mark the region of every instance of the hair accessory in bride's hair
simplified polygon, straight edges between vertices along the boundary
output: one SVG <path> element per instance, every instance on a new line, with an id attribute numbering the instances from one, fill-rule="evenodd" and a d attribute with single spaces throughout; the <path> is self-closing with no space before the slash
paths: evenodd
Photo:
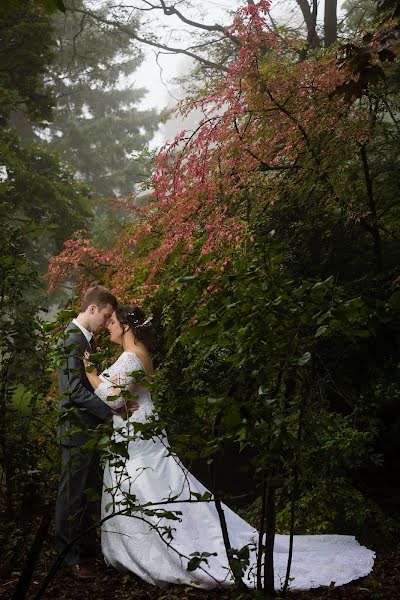
<path id="1" fill-rule="evenodd" d="M 151 316 L 149 317 L 142 323 L 137 326 L 138 327 L 145 327 L 150 324 L 150 321 L 151 323 L 153 317 Z"/>
<path id="2" fill-rule="evenodd" d="M 144 327 L 148 326 L 152 319 L 152 317 L 147 318 L 146 320 L 141 323 L 140 322 L 138 317 L 135 311 L 131 311 L 133 312 L 128 312 L 127 314 L 131 319 L 132 323 L 134 324 L 135 328 Z"/>

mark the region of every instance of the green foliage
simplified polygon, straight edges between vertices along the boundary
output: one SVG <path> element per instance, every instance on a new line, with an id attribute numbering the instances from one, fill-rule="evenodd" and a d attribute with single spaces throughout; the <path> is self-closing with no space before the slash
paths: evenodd
<path id="1" fill-rule="evenodd" d="M 41 7 L 46 13 L 51 14 L 57 11 L 65 12 L 66 9 L 63 0 L 33 0 L 33 4 L 38 7 Z M 26 2 L 23 0 L 3 0 L 2 5 L 9 11 L 17 8 L 26 6 Z"/>
<path id="2" fill-rule="evenodd" d="M 189 571 L 193 571 L 197 569 L 201 564 L 202 563 L 206 563 L 204 564 L 208 565 L 208 557 L 217 555 L 217 553 L 201 552 L 196 552 L 191 554 L 192 558 L 189 561 L 187 566 L 187 570 Z"/>
<path id="3" fill-rule="evenodd" d="M 26 513 L 31 515 L 43 507 L 43 498 L 48 498 L 52 485 L 52 478 L 57 464 L 54 460 L 52 451 L 54 419 L 53 409 L 46 399 L 51 383 L 51 372 L 48 359 L 49 344 L 38 317 L 40 296 L 39 291 L 40 282 L 24 251 L 30 231 L 30 223 L 14 221 L 1 230 L 0 289 L 0 474 L 4 494 L 0 499 L 1 543 L 6 556 L 19 562 L 25 557 L 19 545 L 19 536 L 28 537 L 32 531 L 26 531 L 21 516 Z"/>
<path id="4" fill-rule="evenodd" d="M 89 214 L 88 205 L 89 193 L 86 187 L 74 180 L 71 170 L 42 144 L 33 142 L 33 125 L 40 126 L 51 117 L 53 98 L 45 76 L 53 59 L 55 44 L 51 21 L 40 9 L 25 1 L 9 9 L 1 8 L 1 37 L 3 45 L 0 61 L 3 60 L 0 79 L 1 96 L 0 105 L 0 206 L 1 230 L 9 240 L 8 231 L 16 227 L 18 244 L 24 239 L 22 250 L 27 253 L 33 270 L 45 270 L 50 256 L 61 249 L 62 243 L 76 229 L 84 224 Z M 23 142 L 12 126 L 25 133 Z"/>
<path id="5" fill-rule="evenodd" d="M 323 281 L 290 279 L 282 266 L 282 249 L 270 236 L 235 259 L 223 273 L 201 272 L 170 279 L 177 266 L 164 273 L 165 281 L 152 296 L 150 307 L 156 323 L 163 327 L 162 352 L 168 352 L 155 378 L 155 396 L 170 433 L 174 449 L 188 460 L 200 458 L 216 469 L 216 489 L 227 489 L 223 473 L 218 467 L 221 454 L 227 458 L 237 446 L 241 452 L 231 468 L 236 493 L 241 479 L 259 483 L 267 472 L 278 490 L 277 521 L 280 531 L 289 531 L 290 503 L 294 495 L 296 503 L 295 531 L 333 531 L 338 526 L 361 530 L 366 523 L 389 532 L 391 526 L 377 504 L 368 498 L 368 485 L 359 480 L 358 473 L 380 468 L 382 460 L 377 444 L 381 424 L 377 396 L 370 388 L 378 373 L 368 370 L 367 364 L 376 365 L 371 349 L 379 338 L 382 327 L 398 327 L 398 313 L 390 312 L 396 301 L 395 293 L 385 301 L 368 305 L 359 297 L 352 297 L 330 277 Z M 393 365 L 389 345 L 382 356 L 382 364 Z M 252 522 L 258 527 L 259 513 Z"/>
<path id="6" fill-rule="evenodd" d="M 37 4 L 42 5 L 44 9 L 47 13 L 51 14 L 57 11 L 65 12 L 66 8 L 64 4 L 63 0 L 35 0 Z"/>
<path id="7" fill-rule="evenodd" d="M 371 114 L 366 144 L 354 144 L 350 138 L 344 145 L 340 139 L 331 137 L 330 133 L 311 130 L 310 134 L 319 156 L 321 171 L 318 175 L 312 162 L 304 162 L 298 171 L 279 179 L 279 201 L 265 207 L 260 215 L 256 201 L 264 195 L 267 199 L 272 183 L 266 178 L 264 188 L 255 193 L 251 190 L 248 203 L 255 205 L 254 226 L 261 237 L 267 231 L 274 229 L 278 239 L 282 241 L 286 265 L 295 277 L 327 277 L 332 274 L 342 283 L 366 277 L 370 278 L 372 274 L 388 272 L 399 263 L 399 246 L 397 232 L 399 227 L 400 205 L 398 201 L 399 187 L 399 168 L 397 148 L 399 143 L 399 132 L 396 116 L 399 110 L 398 75 L 398 57 L 393 64 L 385 66 L 386 84 L 379 84 L 370 89 L 359 102 L 360 111 Z"/>
<path id="8" fill-rule="evenodd" d="M 2 42 L 2 50 L 0 56 L 0 125 L 4 127 L 13 111 L 24 111 L 32 120 L 37 121 L 50 118 L 53 101 L 51 94 L 44 77 L 49 63 L 53 57 L 55 48 L 50 19 L 42 11 L 27 0 L 21 0 L 8 9 L 2 4 L 0 8 L 0 38 Z"/>
<path id="9" fill-rule="evenodd" d="M 2 221 L 1 228 L 13 227 L 15 222 L 26 228 L 24 236 L 26 241 L 25 250 L 29 249 L 29 254 L 33 265 L 43 271 L 47 266 L 48 259 L 56 251 L 60 250 L 64 241 L 72 232 L 83 224 L 89 215 L 89 196 L 87 188 L 75 180 L 69 168 L 59 161 L 58 157 L 39 144 L 23 142 L 10 129 L 0 129 L 0 150 L 4 172 L 0 190 L 0 213 Z"/>

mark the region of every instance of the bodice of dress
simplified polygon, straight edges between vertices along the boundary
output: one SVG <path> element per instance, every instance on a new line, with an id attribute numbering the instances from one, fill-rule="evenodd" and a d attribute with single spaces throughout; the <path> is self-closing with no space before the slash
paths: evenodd
<path id="1" fill-rule="evenodd" d="M 136 384 L 135 380 L 132 374 L 137 371 L 144 371 L 144 367 L 134 352 L 123 352 L 117 360 L 108 368 L 103 371 L 99 376 L 102 382 L 97 389 L 96 387 L 95 393 L 100 399 L 112 408 L 117 409 L 123 406 L 125 402 L 123 395 L 114 400 L 107 400 L 108 397 L 116 395 L 116 388 L 126 389 L 131 393 L 135 395 L 135 400 L 139 405 L 139 409 L 130 415 L 128 420 L 132 422 L 145 422 L 148 416 L 154 412 L 154 405 L 149 391 Z M 115 414 L 114 419 L 114 426 L 120 426 L 125 422 L 122 418 Z"/>

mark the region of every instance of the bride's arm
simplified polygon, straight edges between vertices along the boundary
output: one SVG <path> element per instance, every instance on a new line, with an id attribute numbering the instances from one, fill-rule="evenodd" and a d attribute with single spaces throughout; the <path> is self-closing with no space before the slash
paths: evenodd
<path id="1" fill-rule="evenodd" d="M 126 402 L 122 395 L 122 390 L 120 386 L 120 376 L 116 375 L 109 379 L 103 376 L 104 375 L 99 376 L 96 369 L 90 361 L 90 353 L 85 351 L 84 360 L 83 358 L 85 369 L 91 368 L 85 372 L 88 379 L 95 393 L 102 401 L 113 409 L 113 412 L 123 411 L 127 409 L 130 413 L 136 411 L 139 407 L 138 403 L 130 401 Z M 112 396 L 113 400 L 109 400 Z"/>

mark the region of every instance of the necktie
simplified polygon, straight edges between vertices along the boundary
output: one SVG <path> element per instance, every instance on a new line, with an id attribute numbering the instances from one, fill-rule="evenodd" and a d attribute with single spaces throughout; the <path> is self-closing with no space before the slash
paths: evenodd
<path id="1" fill-rule="evenodd" d="M 96 346 L 95 341 L 93 336 L 89 342 L 89 345 L 92 353 L 95 353 L 97 349 Z"/>

